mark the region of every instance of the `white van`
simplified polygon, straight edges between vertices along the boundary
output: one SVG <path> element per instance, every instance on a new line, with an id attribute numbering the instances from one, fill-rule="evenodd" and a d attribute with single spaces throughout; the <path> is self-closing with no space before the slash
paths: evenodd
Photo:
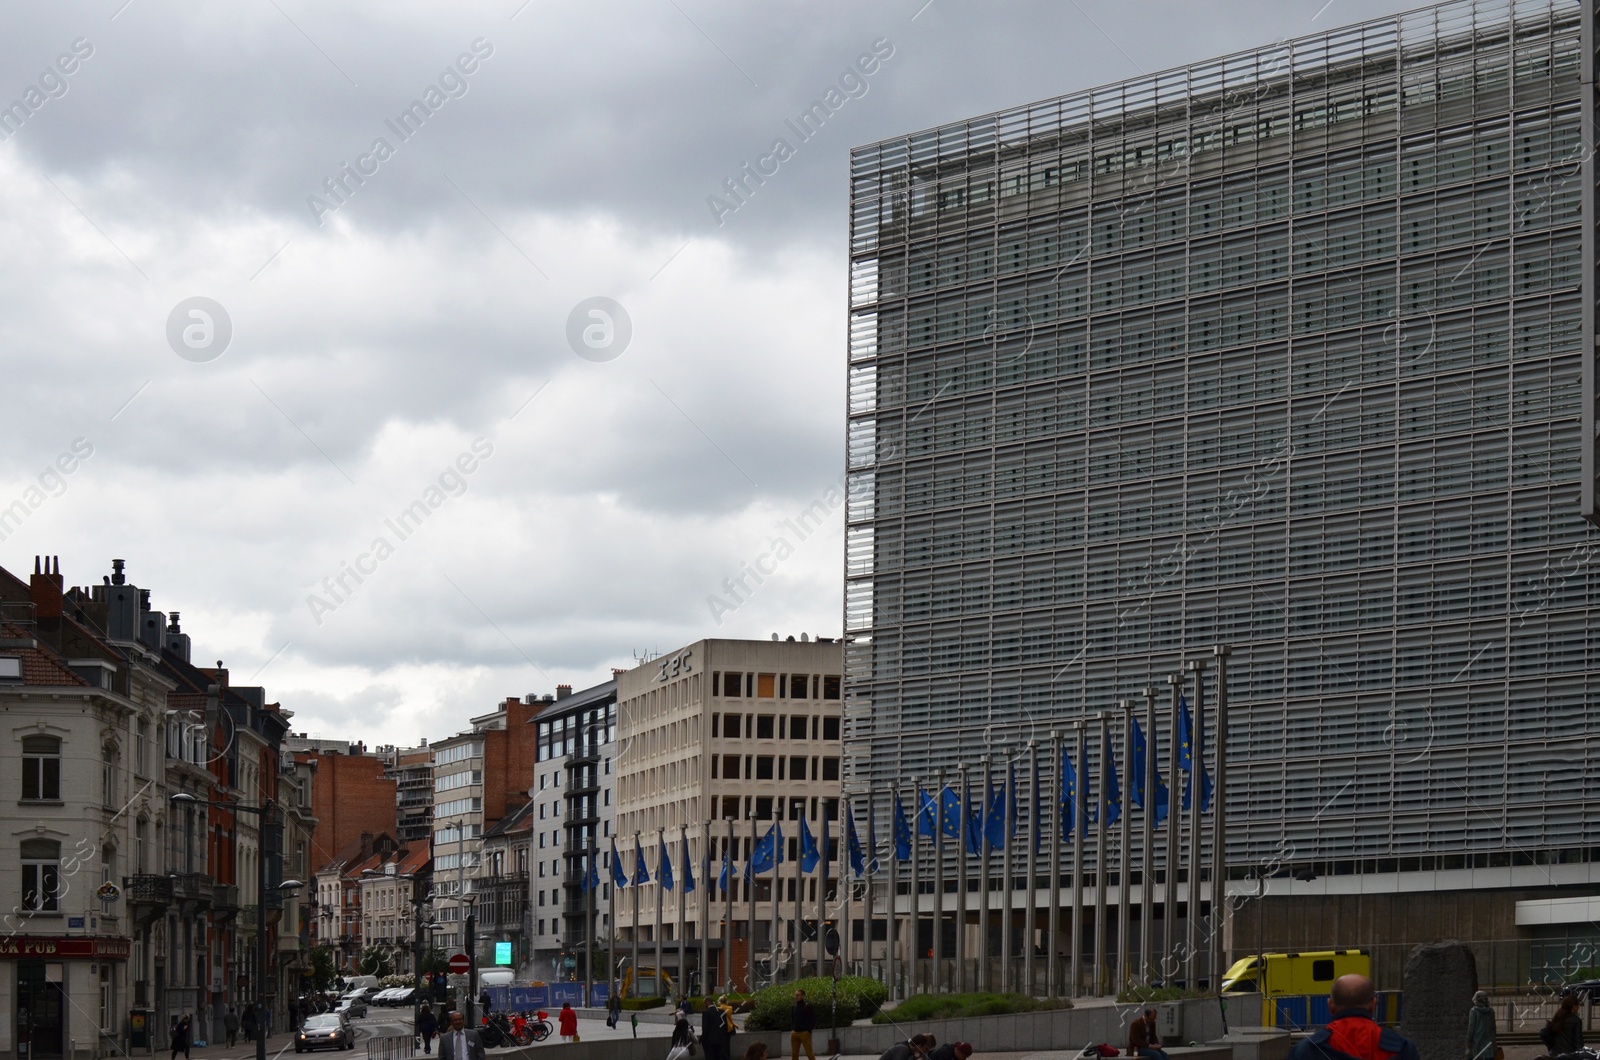
<path id="1" fill-rule="evenodd" d="M 374 991 L 380 989 L 379 977 L 370 975 L 359 975 L 346 978 L 345 994 L 364 988 L 369 988 Z"/>
<path id="2" fill-rule="evenodd" d="M 512 969 L 496 967 L 480 970 L 478 978 L 480 989 L 487 987 L 511 986 L 515 980 L 515 975 Z"/>

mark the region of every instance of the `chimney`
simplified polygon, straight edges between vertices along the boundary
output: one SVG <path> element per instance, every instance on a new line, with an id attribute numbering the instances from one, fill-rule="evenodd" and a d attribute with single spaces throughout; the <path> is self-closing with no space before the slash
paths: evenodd
<path id="1" fill-rule="evenodd" d="M 126 584 L 126 580 L 124 572 L 126 562 L 122 559 L 112 559 L 113 574 L 110 580 L 110 584 L 120 586 Z"/>
<path id="2" fill-rule="evenodd" d="M 556 698 L 558 701 L 566 698 L 572 694 L 572 686 L 569 684 L 558 684 L 556 687 Z"/>
<path id="3" fill-rule="evenodd" d="M 36 619 L 60 619 L 63 614 L 63 580 L 59 570 L 59 557 L 44 557 L 41 570 L 41 557 L 35 556 L 35 570 L 30 580 L 30 593 Z"/>
<path id="4" fill-rule="evenodd" d="M 181 632 L 179 621 L 180 615 L 177 611 L 169 614 L 169 620 L 164 639 L 165 649 L 187 662 L 190 660 L 190 639 L 188 635 Z"/>

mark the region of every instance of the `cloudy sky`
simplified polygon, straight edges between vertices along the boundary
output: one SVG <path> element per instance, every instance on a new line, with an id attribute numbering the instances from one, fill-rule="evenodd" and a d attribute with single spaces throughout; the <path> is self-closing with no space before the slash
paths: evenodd
<path id="1" fill-rule="evenodd" d="M 159 610 L 180 610 L 198 661 L 225 660 L 236 683 L 263 683 L 310 734 L 401 743 L 451 734 L 502 697 L 595 683 L 639 657 L 703 637 L 839 633 L 843 522 L 839 512 L 745 598 L 728 597 L 724 582 L 771 548 L 781 521 L 824 497 L 843 472 L 847 163 L 853 145 L 1414 7 L 1380 0 L 1069 0 L 1065 3 L 708 4 L 702 1 L 317 4 L 296 0 L 9 4 L 0 41 L 0 114 L 0 344 L 5 370 L 0 505 L 29 504 L 27 517 L 0 540 L 0 564 L 25 576 L 36 554 L 58 554 L 68 584 L 97 583 L 119 556 Z M 737 210 L 707 201 L 783 136 L 795 151 Z M 803 144 L 785 126 L 833 87 L 851 90 L 827 124 Z M 68 476 L 47 470 L 77 446 Z M 712 593 L 736 607 L 713 614 Z"/>

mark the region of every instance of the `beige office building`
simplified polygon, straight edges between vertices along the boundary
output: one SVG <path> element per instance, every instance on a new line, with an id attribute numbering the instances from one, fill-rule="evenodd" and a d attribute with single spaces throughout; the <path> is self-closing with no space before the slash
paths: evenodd
<path id="1" fill-rule="evenodd" d="M 820 847 L 825 813 L 837 848 L 841 742 L 841 646 L 835 639 L 765 641 L 701 640 L 618 675 L 616 848 L 628 879 L 635 878 L 635 834 L 652 881 L 636 889 L 627 887 L 613 896 L 618 955 L 631 957 L 633 941 L 639 939 L 638 967 L 654 973 L 659 938 L 662 967 L 678 982 L 686 971 L 690 986 L 705 986 L 700 970 L 703 949 L 713 984 L 745 985 L 753 938 L 758 981 L 770 976 L 773 962 L 793 964 L 796 929 L 796 860 L 802 816 Z M 774 911 L 772 872 L 756 880 L 754 924 L 743 874 L 754 836 L 765 834 L 773 821 L 780 822 L 786 849 L 777 877 L 780 903 Z M 734 840 L 732 961 L 723 956 L 728 895 L 716 887 L 730 826 Z M 800 920 L 816 923 L 821 869 L 800 880 Z M 676 887 L 664 893 L 657 933 L 661 839 L 665 839 Z M 685 877 L 684 837 L 696 886 L 679 912 Z M 800 956 L 814 967 L 816 941 L 803 941 Z M 836 859 L 829 867 L 829 896 L 837 880 Z M 652 975 L 637 988 L 647 994 L 654 988 Z M 709 824 L 710 851 L 703 846 Z"/>

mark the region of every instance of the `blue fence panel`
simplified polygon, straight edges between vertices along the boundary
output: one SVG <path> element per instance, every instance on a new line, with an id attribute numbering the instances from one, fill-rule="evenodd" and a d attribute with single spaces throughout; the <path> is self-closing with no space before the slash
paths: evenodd
<path id="1" fill-rule="evenodd" d="M 592 1007 L 603 1007 L 607 1004 L 610 994 L 609 983 L 599 982 L 592 984 L 590 1002 Z"/>
<path id="2" fill-rule="evenodd" d="M 583 984 L 576 982 L 558 982 L 550 984 L 550 1001 L 552 1005 L 567 1004 L 582 1005 Z"/>

